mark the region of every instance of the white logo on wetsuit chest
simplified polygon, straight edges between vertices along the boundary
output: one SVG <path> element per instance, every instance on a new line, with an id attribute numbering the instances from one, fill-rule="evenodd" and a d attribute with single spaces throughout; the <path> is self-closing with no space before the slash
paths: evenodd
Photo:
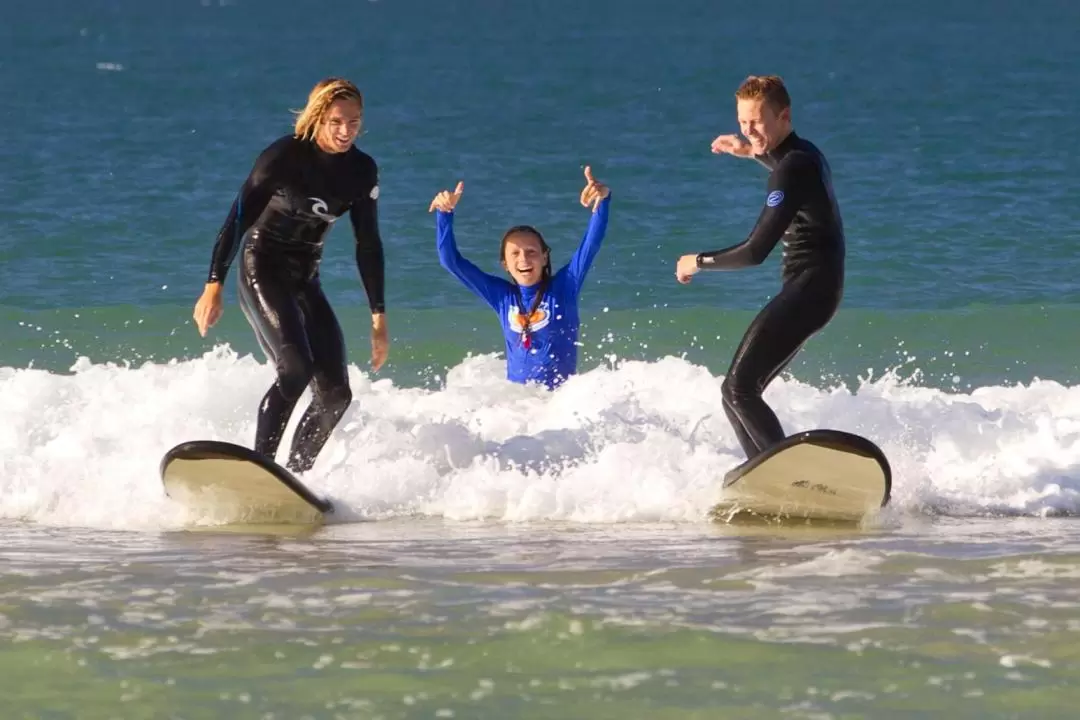
<path id="1" fill-rule="evenodd" d="M 315 197 L 307 198 L 313 202 L 311 210 L 313 214 L 330 223 L 335 222 L 338 218 L 328 212 L 328 206 L 325 200 Z"/>
<path id="2" fill-rule="evenodd" d="M 776 207 L 783 201 L 784 197 L 783 191 L 778 190 L 770 193 L 769 194 L 766 201 L 767 206 L 772 207 Z"/>
<path id="3" fill-rule="evenodd" d="M 535 332 L 546 327 L 550 324 L 552 311 L 550 302 L 550 298 L 546 297 L 541 300 L 539 307 L 529 316 L 530 332 Z M 509 326 L 512 332 L 520 334 L 524 331 L 526 308 L 522 308 L 515 304 L 508 306 L 507 317 Z"/>

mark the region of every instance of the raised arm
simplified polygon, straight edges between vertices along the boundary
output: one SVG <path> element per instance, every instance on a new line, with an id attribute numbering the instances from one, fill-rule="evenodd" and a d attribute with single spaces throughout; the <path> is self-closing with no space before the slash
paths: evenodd
<path id="1" fill-rule="evenodd" d="M 495 310 L 499 309 L 501 300 L 510 288 L 510 283 L 504 279 L 484 272 L 471 262 L 462 256 L 457 247 L 453 229 L 453 212 L 446 212 L 439 210 L 437 214 L 437 245 L 440 264 Z"/>
<path id="2" fill-rule="evenodd" d="M 436 241 L 440 264 L 489 305 L 494 310 L 499 311 L 500 302 L 511 288 L 510 283 L 504 279 L 484 272 L 471 262 L 463 257 L 457 247 L 453 229 L 454 209 L 463 192 L 463 183 L 459 182 L 453 194 L 447 191 L 440 192 L 431 203 L 429 211 L 436 211 Z"/>
<path id="3" fill-rule="evenodd" d="M 742 158 L 751 158 L 770 170 L 775 169 L 775 162 L 767 155 L 755 155 L 749 143 L 734 134 L 724 134 L 714 139 L 711 145 L 711 151 L 715 154 L 728 154 Z"/>
<path id="4" fill-rule="evenodd" d="M 609 217 L 610 191 L 606 186 L 593 180 L 591 168 L 586 166 L 585 173 L 587 183 L 581 194 L 581 202 L 583 206 L 593 205 L 593 210 L 587 230 L 579 246 L 567 266 L 567 271 L 573 282 L 575 292 L 579 291 L 605 236 Z"/>

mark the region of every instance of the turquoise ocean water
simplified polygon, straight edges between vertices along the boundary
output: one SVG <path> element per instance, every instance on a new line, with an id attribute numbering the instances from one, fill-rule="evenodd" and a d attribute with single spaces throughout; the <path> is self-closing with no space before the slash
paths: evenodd
<path id="1" fill-rule="evenodd" d="M 0 40 L 0 538 L 0 691 L 9 717 L 465 717 L 895 717 L 948 712 L 957 717 L 1068 717 L 1080 697 L 1071 685 L 1080 663 L 1075 579 L 1080 573 L 1080 299 L 1078 241 L 1080 6 L 1062 0 L 877 3 L 783 1 L 755 8 L 694 0 L 610 3 L 383 0 L 360 2 L 48 0 L 5 7 Z M 381 165 L 380 223 L 387 253 L 391 362 L 377 375 L 367 368 L 367 303 L 354 266 L 347 222 L 330 234 L 323 280 L 347 334 L 355 401 L 307 481 L 342 509 L 336 521 L 311 535 L 281 537 L 182 532 L 194 519 L 162 495 L 156 465 L 166 448 L 196 436 L 251 443 L 256 405 L 272 378 L 228 287 L 224 319 L 203 339 L 190 322 L 215 235 L 258 151 L 286 131 L 314 82 L 330 74 L 352 78 L 366 94 L 365 131 L 357 143 Z M 873 526 L 855 530 L 737 529 L 705 521 L 718 477 L 742 455 L 719 406 L 720 383 L 742 331 L 779 285 L 779 250 L 759 269 L 673 280 L 678 255 L 737 243 L 752 227 L 765 193 L 762 167 L 708 152 L 713 137 L 736 129 L 732 91 L 749 74 L 780 73 L 793 93 L 795 128 L 829 156 L 848 235 L 848 281 L 841 313 L 766 393 L 788 431 L 831 426 L 871 436 L 893 461 L 894 504 Z M 463 253 L 495 273 L 499 237 L 513 223 L 539 226 L 559 263 L 569 259 L 589 219 L 577 202 L 586 163 L 614 192 L 610 228 L 582 296 L 581 374 L 554 395 L 505 383 L 496 318 L 437 264 L 430 199 L 464 179 L 457 229 Z"/>

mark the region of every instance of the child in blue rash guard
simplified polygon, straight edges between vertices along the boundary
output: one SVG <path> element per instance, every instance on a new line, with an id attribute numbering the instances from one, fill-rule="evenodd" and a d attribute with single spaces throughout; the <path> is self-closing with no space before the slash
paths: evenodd
<path id="1" fill-rule="evenodd" d="M 453 231 L 453 212 L 463 192 L 463 183 L 459 182 L 454 192 L 442 191 L 432 201 L 428 212 L 436 211 L 437 247 L 441 264 L 488 304 L 498 314 L 505 341 L 508 380 L 520 383 L 539 383 L 553 390 L 577 371 L 577 341 L 579 328 L 578 297 L 586 275 L 599 249 L 606 231 L 611 191 L 592 177 L 591 168 L 585 167 L 586 184 L 579 199 L 584 207 L 592 207 L 592 216 L 586 233 L 570 262 L 552 276 L 550 250 L 540 233 L 531 226 L 514 226 L 503 236 L 500 254 L 502 264 L 514 282 L 484 272 L 462 256 L 457 247 Z"/>

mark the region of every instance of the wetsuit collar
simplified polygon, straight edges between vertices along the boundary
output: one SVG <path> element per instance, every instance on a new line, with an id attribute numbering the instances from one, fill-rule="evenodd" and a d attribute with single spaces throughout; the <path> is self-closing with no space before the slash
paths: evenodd
<path id="1" fill-rule="evenodd" d="M 339 153 L 330 152 L 323 149 L 316 140 L 313 139 L 309 141 L 315 155 L 320 161 L 327 162 L 333 162 L 340 158 L 348 156 L 352 148 L 343 152 Z"/>
<path id="2" fill-rule="evenodd" d="M 799 138 L 793 128 L 788 135 L 772 150 L 766 153 L 766 157 L 775 162 L 783 158 L 794 146 Z"/>

